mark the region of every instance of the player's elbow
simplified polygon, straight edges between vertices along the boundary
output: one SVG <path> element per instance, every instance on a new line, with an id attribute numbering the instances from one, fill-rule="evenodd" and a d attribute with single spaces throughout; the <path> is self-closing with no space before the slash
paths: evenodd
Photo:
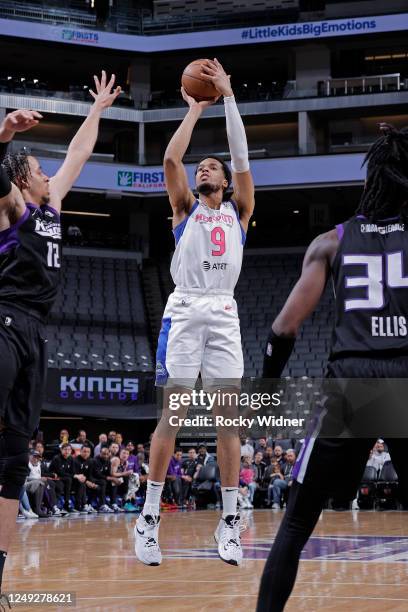
<path id="1" fill-rule="evenodd" d="M 166 171 L 170 171 L 174 169 L 180 164 L 181 160 L 174 155 L 174 154 L 166 152 L 163 162 L 164 170 Z"/>
<path id="2" fill-rule="evenodd" d="M 278 316 L 275 320 L 272 326 L 273 331 L 280 337 L 289 338 L 296 338 L 299 332 L 300 325 L 297 321 L 291 320 L 286 320 Z"/>

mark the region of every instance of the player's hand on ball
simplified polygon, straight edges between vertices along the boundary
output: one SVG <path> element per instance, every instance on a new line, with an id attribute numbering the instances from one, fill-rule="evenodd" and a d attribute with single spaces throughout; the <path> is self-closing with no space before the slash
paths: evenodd
<path id="1" fill-rule="evenodd" d="M 181 91 L 181 93 L 184 100 L 189 106 L 191 108 L 193 107 L 198 108 L 202 110 L 213 104 L 217 102 L 219 98 L 219 96 L 211 100 L 197 102 L 193 97 L 188 95 L 184 88 L 182 86 Z"/>
<path id="2" fill-rule="evenodd" d="M 121 92 L 122 91 L 120 86 L 118 86 L 114 89 L 113 89 L 116 77 L 113 73 L 108 83 L 106 73 L 103 69 L 102 71 L 101 79 L 94 75 L 96 94 L 92 89 L 88 90 L 96 102 L 94 104 L 98 106 L 102 109 L 110 107 Z"/>
<path id="3" fill-rule="evenodd" d="M 213 84 L 219 93 L 224 96 L 232 96 L 233 92 L 230 80 L 232 75 L 228 75 L 219 61 L 215 57 L 214 60 L 207 60 L 203 65 L 201 77 L 206 80 L 213 83 Z"/>

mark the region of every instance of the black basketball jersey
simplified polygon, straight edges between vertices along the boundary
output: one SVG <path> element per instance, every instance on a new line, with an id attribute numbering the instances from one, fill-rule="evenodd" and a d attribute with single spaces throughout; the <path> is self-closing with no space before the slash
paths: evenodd
<path id="1" fill-rule="evenodd" d="M 332 275 L 335 294 L 335 322 L 331 358 L 353 353 L 372 355 L 384 353 L 408 354 L 408 227 L 399 216 L 374 223 L 359 215 L 336 227 L 340 242 L 332 267 Z"/>
<path id="2" fill-rule="evenodd" d="M 48 205 L 37 207 L 27 203 L 25 213 L 14 225 L 0 233 L 0 303 L 9 303 L 38 312 L 43 318 L 49 313 L 56 296 L 60 279 L 61 237 L 60 217 L 57 211 Z"/>

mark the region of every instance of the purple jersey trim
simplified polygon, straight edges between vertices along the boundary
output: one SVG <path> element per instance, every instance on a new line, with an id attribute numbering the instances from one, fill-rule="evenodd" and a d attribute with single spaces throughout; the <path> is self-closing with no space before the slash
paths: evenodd
<path id="1" fill-rule="evenodd" d="M 6 253 L 19 244 L 18 232 L 18 228 L 26 221 L 30 214 L 30 210 L 27 206 L 25 211 L 15 224 L 12 225 L 8 228 L 0 232 L 0 254 Z"/>
<path id="2" fill-rule="evenodd" d="M 188 220 L 192 215 L 197 208 L 198 206 L 198 202 L 196 201 L 193 205 L 188 215 L 172 230 L 175 238 L 175 241 L 176 245 L 177 245 L 182 236 Z"/>
<path id="3" fill-rule="evenodd" d="M 338 240 L 341 241 L 343 237 L 344 233 L 344 225 L 343 223 L 335 226 L 336 228 Z"/>
<path id="4" fill-rule="evenodd" d="M 52 207 L 47 204 L 45 205 L 40 206 L 41 210 L 47 209 L 54 213 L 56 216 L 60 217 L 60 212 L 59 212 L 54 208 Z"/>

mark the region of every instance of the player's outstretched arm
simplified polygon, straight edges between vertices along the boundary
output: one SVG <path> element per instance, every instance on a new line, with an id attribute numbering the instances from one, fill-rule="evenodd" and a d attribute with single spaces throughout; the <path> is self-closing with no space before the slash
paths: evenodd
<path id="1" fill-rule="evenodd" d="M 96 75 L 94 77 L 96 92 L 90 91 L 94 101 L 87 118 L 82 124 L 69 145 L 66 157 L 62 165 L 59 169 L 55 176 L 50 179 L 50 201 L 53 207 L 60 211 L 62 200 L 72 187 L 86 162 L 92 154 L 97 139 L 100 119 L 104 109 L 110 107 L 121 92 L 121 86 L 114 88 L 115 78 L 113 74 L 107 83 L 106 71 L 102 71 L 102 75 L 100 81 Z"/>
<path id="2" fill-rule="evenodd" d="M 213 83 L 219 93 L 224 96 L 227 134 L 231 158 L 233 192 L 233 199 L 238 206 L 241 222 L 246 232 L 249 221 L 253 213 L 255 204 L 253 179 L 250 171 L 247 140 L 244 125 L 237 106 L 229 77 L 218 60 L 214 57 L 214 61 L 208 60 L 203 64 L 202 78 Z"/>
<path id="3" fill-rule="evenodd" d="M 188 213 L 195 200 L 195 198 L 189 186 L 186 171 L 182 161 L 191 140 L 193 130 L 204 109 L 215 102 L 217 100 L 198 102 L 187 94 L 183 88 L 181 90 L 183 98 L 189 106 L 188 112 L 167 146 L 163 161 L 166 184 L 170 202 L 173 212 L 173 226 L 177 225 Z"/>
<path id="4" fill-rule="evenodd" d="M 0 164 L 6 154 L 8 144 L 14 138 L 15 134 L 27 131 L 39 123 L 40 119 L 42 119 L 42 115 L 38 112 L 24 109 L 20 109 L 7 114 L 0 126 Z M 17 219 L 25 210 L 24 200 L 20 191 L 9 179 L 4 168 L 0 166 L 0 210 L 14 208 L 14 215 Z"/>
<path id="5" fill-rule="evenodd" d="M 338 241 L 336 231 L 332 230 L 315 238 L 308 248 L 304 258 L 301 275 L 281 311 L 273 322 L 267 341 L 264 357 L 263 378 L 279 378 L 292 352 L 297 334 L 304 320 L 310 316 L 318 304 L 323 293 L 330 274 L 331 265 L 338 246 Z"/>

